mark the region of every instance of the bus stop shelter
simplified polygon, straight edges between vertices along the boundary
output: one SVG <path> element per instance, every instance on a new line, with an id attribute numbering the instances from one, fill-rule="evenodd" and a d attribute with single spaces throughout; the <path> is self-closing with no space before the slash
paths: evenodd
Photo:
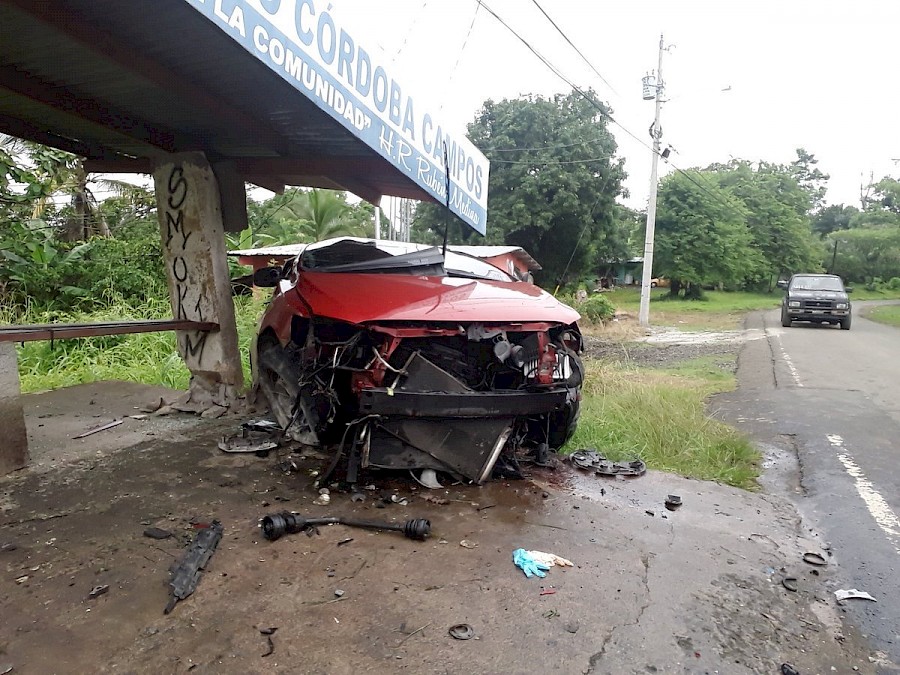
<path id="1" fill-rule="evenodd" d="M 147 173 L 154 177 L 162 242 L 179 351 L 192 373 L 191 396 L 225 402 L 243 385 L 223 233 L 246 227 L 246 182 L 278 192 L 288 185 L 347 190 L 377 205 L 384 194 L 440 202 L 479 232 L 485 233 L 488 161 L 463 135 L 447 132 L 433 108 L 415 98 L 414 85 L 393 73 L 391 63 L 366 44 L 340 14 L 340 0 L 43 0 L 0 0 L 0 132 L 65 150 L 84 158 L 87 171 Z M 15 392 L 0 398 L 0 418 L 7 422 L 22 414 Z M 0 473 L 25 463 L 22 449 L 0 451 Z M 0 360 L 6 358 L 5 381 L 10 379 L 11 343 L 0 341 Z"/>

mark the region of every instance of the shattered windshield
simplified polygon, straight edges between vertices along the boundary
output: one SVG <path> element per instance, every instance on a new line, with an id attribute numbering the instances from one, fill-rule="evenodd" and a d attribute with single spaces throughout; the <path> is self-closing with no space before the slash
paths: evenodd
<path id="1" fill-rule="evenodd" d="M 794 278 L 791 284 L 791 290 L 843 292 L 844 288 L 842 282 L 838 277 L 824 276 L 802 276 Z"/>
<path id="2" fill-rule="evenodd" d="M 510 276 L 498 268 L 472 256 L 447 251 L 445 261 L 440 248 L 402 242 L 376 241 L 347 238 L 325 244 L 313 244 L 307 247 L 300 258 L 300 264 L 303 269 L 328 272 L 409 274 L 435 276 L 455 276 L 502 281 L 515 281 Z"/>

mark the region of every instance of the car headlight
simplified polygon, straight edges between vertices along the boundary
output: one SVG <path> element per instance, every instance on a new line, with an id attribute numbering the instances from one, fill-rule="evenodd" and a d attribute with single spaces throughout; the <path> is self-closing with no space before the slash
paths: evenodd
<path id="1" fill-rule="evenodd" d="M 788 306 L 794 308 L 799 308 L 801 304 L 800 301 L 789 301 Z"/>
<path id="2" fill-rule="evenodd" d="M 848 304 L 846 303 L 838 303 L 835 305 L 836 309 L 843 310 L 848 309 Z"/>

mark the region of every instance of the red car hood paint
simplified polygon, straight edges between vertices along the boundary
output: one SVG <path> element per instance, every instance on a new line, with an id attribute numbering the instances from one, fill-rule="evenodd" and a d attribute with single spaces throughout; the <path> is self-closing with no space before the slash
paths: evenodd
<path id="1" fill-rule="evenodd" d="M 523 282 L 503 282 L 450 277 L 429 277 L 394 274 L 337 273 L 302 271 L 294 292 L 299 292 L 317 315 L 357 324 L 390 321 L 413 321 L 465 323 L 470 322 L 495 323 L 536 322 L 573 323 L 581 317 L 574 309 L 560 302 L 537 286 Z"/>

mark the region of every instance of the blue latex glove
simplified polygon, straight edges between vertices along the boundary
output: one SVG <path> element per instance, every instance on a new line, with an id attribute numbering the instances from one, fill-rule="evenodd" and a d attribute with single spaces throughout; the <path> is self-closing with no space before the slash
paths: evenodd
<path id="1" fill-rule="evenodd" d="M 524 572 L 527 578 L 534 576 L 542 578 L 546 576 L 545 571 L 549 569 L 548 565 L 536 561 L 525 549 L 520 548 L 513 551 L 513 563 L 517 566 Z"/>

